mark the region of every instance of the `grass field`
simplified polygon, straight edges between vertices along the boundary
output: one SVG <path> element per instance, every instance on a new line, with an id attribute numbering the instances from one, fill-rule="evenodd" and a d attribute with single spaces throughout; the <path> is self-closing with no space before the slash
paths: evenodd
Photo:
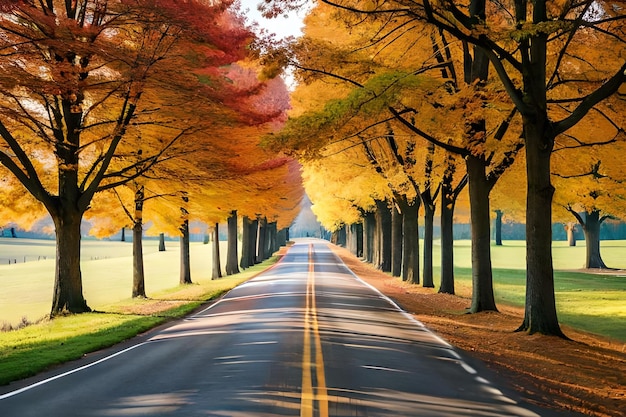
<path id="1" fill-rule="evenodd" d="M 16 264 L 0 263 L 0 323 L 17 324 L 25 317 L 28 321 L 35 321 L 49 314 L 51 306 L 55 267 L 55 241 L 23 239 L 0 238 L 0 259 L 18 260 Z M 92 309 L 101 310 L 103 306 L 130 297 L 132 288 L 132 242 L 83 240 L 81 251 L 81 266 L 84 296 Z M 146 279 L 146 291 L 148 296 L 165 289 L 175 287 L 179 281 L 180 255 L 178 241 L 166 242 L 166 252 L 158 252 L 158 241 L 147 239 L 144 243 L 144 263 Z M 192 282 L 210 280 L 211 272 L 211 247 L 198 242 L 192 242 L 190 250 Z M 222 242 L 222 266 L 225 266 L 226 244 Z"/>
<path id="2" fill-rule="evenodd" d="M 603 241 L 602 246 L 602 255 L 608 266 L 625 270 L 623 274 L 603 275 L 593 275 L 573 272 L 583 266 L 586 249 L 583 242 L 578 242 L 578 246 L 570 247 L 564 242 L 554 242 L 553 251 L 558 306 L 562 317 L 567 322 L 574 321 L 578 325 L 585 322 L 584 317 L 599 315 L 606 317 L 606 327 L 612 327 L 617 322 L 626 320 L 626 241 Z M 0 238 L 0 259 L 13 259 L 18 263 L 0 263 L 0 323 L 18 324 L 23 318 L 29 321 L 35 321 L 47 315 L 50 309 L 54 276 L 54 241 Z M 131 242 L 84 240 L 82 248 L 82 271 L 85 298 L 93 309 L 102 310 L 104 306 L 130 297 L 132 278 L 132 246 Z M 525 278 L 525 246 L 523 241 L 505 241 L 503 246 L 492 246 L 492 258 L 496 294 L 498 301 L 523 306 Z M 146 286 L 148 295 L 174 287 L 178 284 L 179 264 L 179 245 L 177 241 L 167 242 L 165 252 L 158 252 L 158 241 L 148 239 L 144 243 Z M 459 291 L 471 289 L 471 246 L 468 240 L 455 241 L 455 259 L 457 287 Z M 211 270 L 210 246 L 194 241 L 191 245 L 192 281 L 199 282 L 210 280 Z M 435 243 L 434 256 L 434 265 L 440 265 L 440 247 Z M 225 266 L 226 242 L 222 242 L 222 266 Z M 584 313 L 580 320 L 573 320 L 575 316 Z M 584 328 L 593 332 L 600 324 L 594 324 L 594 329 Z M 625 333 L 623 337 L 626 341 L 626 325 L 622 325 Z M 436 270 L 435 277 L 436 285 L 438 274 Z"/>
<path id="3" fill-rule="evenodd" d="M 623 270 L 604 274 L 592 274 L 579 271 L 584 265 L 586 247 L 583 242 L 579 242 L 577 247 L 569 247 L 566 242 L 554 242 L 553 247 L 553 262 L 555 270 L 555 288 L 557 308 L 560 322 L 592 333 L 609 337 L 626 343 L 626 241 L 602 241 L 601 246 L 602 257 L 609 267 Z M 525 245 L 523 241 L 505 241 L 503 246 L 492 246 L 492 256 L 495 302 L 523 307 L 525 299 Z M 455 246 L 455 286 L 457 294 L 471 297 L 471 247 L 469 241 L 456 241 Z M 439 251 L 434 250 L 434 265 L 440 264 Z M 438 268 L 434 273 L 436 286 L 439 272 Z"/>

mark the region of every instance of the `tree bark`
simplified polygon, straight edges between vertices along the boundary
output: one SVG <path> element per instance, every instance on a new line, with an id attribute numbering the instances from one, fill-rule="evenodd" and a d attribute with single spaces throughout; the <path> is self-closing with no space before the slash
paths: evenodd
<path id="1" fill-rule="evenodd" d="M 503 212 L 500 210 L 495 210 L 496 215 L 495 224 L 495 242 L 496 246 L 502 246 L 502 222 Z"/>
<path id="2" fill-rule="evenodd" d="M 497 311 L 493 290 L 490 245 L 491 241 L 490 224 L 490 212 L 489 195 L 491 187 L 486 178 L 485 163 L 481 158 L 471 155 L 466 158 L 466 163 L 469 185 L 471 224 L 471 237 L 472 245 L 471 250 L 472 258 L 472 300 L 470 312 L 475 313 L 482 311 Z"/>
<path id="3" fill-rule="evenodd" d="M 237 211 L 234 209 L 228 219 L 227 227 L 228 233 L 228 248 L 227 252 L 226 273 L 227 275 L 231 275 L 236 274 L 240 272 L 238 265 L 238 222 Z"/>
<path id="4" fill-rule="evenodd" d="M 375 230 L 376 226 L 375 215 L 373 212 L 368 212 L 364 214 L 363 222 L 364 220 L 363 243 L 363 257 L 366 262 L 373 263 L 374 257 L 374 252 Z"/>
<path id="5" fill-rule="evenodd" d="M 379 246 L 378 245 L 379 253 L 379 257 L 376 267 L 384 272 L 391 272 L 391 213 L 386 201 L 377 201 L 376 219 L 377 231 Z"/>
<path id="6" fill-rule="evenodd" d="M 219 224 L 215 223 L 213 230 L 212 258 L 212 279 L 217 279 L 222 277 L 220 251 L 219 228 Z"/>
<path id="7" fill-rule="evenodd" d="M 575 223 L 571 222 L 569 222 L 563 225 L 566 232 L 568 244 L 568 246 L 573 247 L 577 246 L 576 245 L 575 228 L 576 227 Z"/>
<path id="8" fill-rule="evenodd" d="M 391 234 L 391 275 L 394 277 L 400 277 L 402 274 L 402 262 L 403 248 L 402 229 L 403 225 L 402 214 L 395 206 L 391 208 L 391 223 L 392 227 Z"/>
<path id="9" fill-rule="evenodd" d="M 247 216 L 243 216 L 242 221 L 242 240 L 241 244 L 242 248 L 242 252 L 240 262 L 240 266 L 242 269 L 246 269 L 252 265 L 250 247 L 250 221 Z"/>
<path id="10" fill-rule="evenodd" d="M 180 284 L 191 284 L 190 259 L 190 250 L 189 243 L 190 245 L 189 232 L 189 225 L 188 220 L 184 220 L 180 228 L 181 233 L 180 240 L 180 276 L 179 280 Z"/>
<path id="11" fill-rule="evenodd" d="M 363 229 L 363 223 L 359 223 L 354 225 L 355 226 L 356 244 L 356 250 L 355 255 L 358 257 L 362 257 L 363 255 L 364 236 Z"/>
<path id="12" fill-rule="evenodd" d="M 249 252 L 250 266 L 256 265 L 257 261 L 257 252 L 258 254 L 257 248 L 259 243 L 258 239 L 259 229 L 259 219 L 254 220 L 250 221 L 249 228 L 249 236 L 250 234 L 249 243 Z"/>
<path id="13" fill-rule="evenodd" d="M 159 244 L 158 248 L 159 252 L 167 251 L 166 250 L 164 233 L 160 233 L 159 236 Z"/>
<path id="14" fill-rule="evenodd" d="M 142 238 L 143 236 L 143 219 L 144 193 L 144 187 L 140 185 L 136 187 L 135 198 L 135 209 L 133 223 L 133 277 L 132 298 L 142 297 L 146 299 L 145 284 L 145 279 Z"/>
<path id="15" fill-rule="evenodd" d="M 264 256 L 264 260 L 269 259 L 276 250 L 277 250 L 276 245 L 276 241 L 277 227 L 276 222 L 267 222 L 266 225 L 266 242 Z"/>
<path id="16" fill-rule="evenodd" d="M 289 228 L 284 228 L 279 231 L 277 235 L 278 239 L 278 248 L 279 248 L 286 245 L 288 241 L 289 232 Z"/>
<path id="17" fill-rule="evenodd" d="M 601 257 L 600 246 L 600 227 L 603 221 L 600 216 L 600 212 L 597 210 L 593 210 L 593 211 L 585 213 L 585 221 L 582 225 L 585 237 L 586 245 L 586 255 L 585 268 L 591 268 L 606 269 L 608 268 Z"/>
<path id="18" fill-rule="evenodd" d="M 82 293 L 82 280 L 80 268 L 81 238 L 80 230 L 82 215 L 80 211 L 71 208 L 71 205 L 67 204 L 59 208 L 57 213 L 51 213 L 56 228 L 56 261 L 55 278 L 51 317 L 65 313 L 79 313 L 91 311 Z"/>
<path id="19" fill-rule="evenodd" d="M 343 225 L 341 227 L 334 232 L 333 233 L 332 243 L 333 243 L 339 246 L 346 247 L 347 245 L 347 240 L 346 227 L 347 226 Z"/>
<path id="20" fill-rule="evenodd" d="M 551 169 L 550 159 L 554 139 L 545 109 L 535 117 L 523 116 L 527 172 L 526 238 L 527 242 L 526 256 L 527 270 L 525 313 L 522 324 L 517 330 L 526 332 L 530 334 L 539 333 L 565 337 L 560 328 L 557 316 L 554 289 L 554 282 L 552 256 L 552 200 L 554 192 L 550 177 Z M 545 62 L 542 69 L 545 71 Z"/>
<path id="21" fill-rule="evenodd" d="M 423 201 L 424 211 L 424 238 L 423 261 L 424 262 L 423 269 L 423 287 L 434 288 L 433 273 L 433 229 L 434 225 L 435 203 L 427 199 Z"/>
<path id="22" fill-rule="evenodd" d="M 439 293 L 455 294 L 454 271 L 454 254 L 453 245 L 454 241 L 453 232 L 453 219 L 455 200 L 453 197 L 453 192 L 451 182 L 451 178 L 444 179 L 441 189 L 441 279 Z"/>
<path id="23" fill-rule="evenodd" d="M 414 284 L 419 284 L 420 280 L 419 269 L 420 271 L 419 250 L 419 229 L 418 216 L 420 204 L 420 200 L 416 198 L 414 202 L 409 202 L 404 198 L 399 198 L 397 202 L 403 214 L 402 219 L 403 250 L 402 265 L 402 280 Z"/>
<path id="24" fill-rule="evenodd" d="M 267 231 L 267 222 L 266 218 L 263 218 L 258 221 L 258 238 L 257 251 L 255 261 L 255 263 L 260 263 L 265 260 L 264 256 L 266 252 L 265 247 L 266 247 Z"/>

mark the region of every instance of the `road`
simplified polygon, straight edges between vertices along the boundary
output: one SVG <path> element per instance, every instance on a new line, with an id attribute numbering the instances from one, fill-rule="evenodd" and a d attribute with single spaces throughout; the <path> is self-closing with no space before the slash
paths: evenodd
<path id="1" fill-rule="evenodd" d="M 538 416 L 535 412 L 523 407 L 467 364 L 454 349 L 378 292 L 357 278 L 323 242 L 318 240 L 301 240 L 271 269 L 231 291 L 219 301 L 202 311 L 155 333 L 144 340 L 62 369 L 33 384 L 0 395 L 0 413 L 1 417 L 200 416 L 302 416 Z"/>

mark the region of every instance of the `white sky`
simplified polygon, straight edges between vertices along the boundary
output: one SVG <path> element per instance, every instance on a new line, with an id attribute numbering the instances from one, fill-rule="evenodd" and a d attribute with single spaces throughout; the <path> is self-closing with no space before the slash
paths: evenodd
<path id="1" fill-rule="evenodd" d="M 263 1 L 261 0 L 240 0 L 242 6 L 242 10 L 249 18 L 250 22 L 254 21 L 258 22 L 260 27 L 264 28 L 282 38 L 289 36 L 300 36 L 301 34 L 303 12 L 299 14 L 292 13 L 287 17 L 280 16 L 273 19 L 267 19 L 263 18 L 257 9 L 257 5 Z"/>

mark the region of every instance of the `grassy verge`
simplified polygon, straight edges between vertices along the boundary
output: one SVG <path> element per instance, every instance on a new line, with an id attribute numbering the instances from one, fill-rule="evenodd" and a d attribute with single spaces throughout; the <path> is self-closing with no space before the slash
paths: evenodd
<path id="1" fill-rule="evenodd" d="M 105 306 L 96 312 L 64 317 L 48 320 L 13 331 L 0 333 L 0 385 L 31 376 L 58 364 L 79 358 L 88 353 L 110 346 L 133 337 L 167 321 L 185 316 L 208 300 L 215 299 L 225 292 L 255 275 L 277 261 L 277 256 L 239 274 L 216 280 L 201 281 L 197 284 L 181 286 L 159 292 L 149 299 L 129 299 Z"/>
<path id="2" fill-rule="evenodd" d="M 626 342 L 626 328 L 623 324 L 626 320 L 626 309 L 624 305 L 626 290 L 626 280 L 625 276 L 591 274 L 579 272 L 561 271 L 555 271 L 555 294 L 560 323 L 591 333 Z M 523 307 L 525 299 L 525 271 L 516 269 L 493 269 L 494 291 L 496 302 L 517 307 Z M 471 297 L 471 268 L 455 268 L 455 285 L 457 294 L 464 297 Z"/>

